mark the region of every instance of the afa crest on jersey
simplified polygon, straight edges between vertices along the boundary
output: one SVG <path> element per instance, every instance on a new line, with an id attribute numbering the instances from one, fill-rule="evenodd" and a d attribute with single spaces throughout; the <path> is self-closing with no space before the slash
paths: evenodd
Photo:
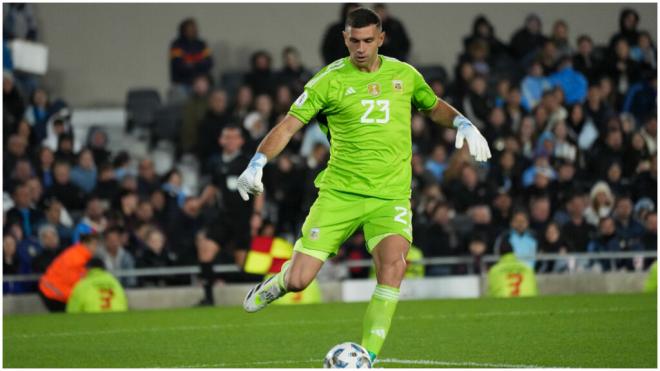
<path id="1" fill-rule="evenodd" d="M 379 96 L 381 92 L 380 84 L 376 83 L 370 83 L 368 86 L 368 93 L 373 96 Z"/>
<path id="2" fill-rule="evenodd" d="M 402 93 L 403 91 L 403 82 L 400 80 L 392 80 L 392 83 L 393 91 L 397 93 Z"/>

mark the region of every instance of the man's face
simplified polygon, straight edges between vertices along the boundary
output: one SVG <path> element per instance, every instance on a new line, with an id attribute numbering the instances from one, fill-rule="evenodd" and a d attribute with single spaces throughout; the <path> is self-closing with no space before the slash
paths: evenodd
<path id="1" fill-rule="evenodd" d="M 55 166 L 54 172 L 54 176 L 57 183 L 62 184 L 66 184 L 69 182 L 70 176 L 70 170 L 68 165 L 64 164 L 57 164 L 59 165 Z"/>
<path id="2" fill-rule="evenodd" d="M 14 202 L 17 207 L 22 208 L 28 207 L 30 204 L 30 195 L 29 190 L 27 186 L 19 186 L 14 192 Z"/>
<path id="3" fill-rule="evenodd" d="M 87 207 L 87 214 L 91 219 L 95 220 L 101 218 L 103 215 L 103 207 L 100 200 L 98 199 L 92 199 L 88 202 Z"/>
<path id="4" fill-rule="evenodd" d="M 548 199 L 543 198 L 537 200 L 533 203 L 531 208 L 532 218 L 536 221 L 543 222 L 549 219 L 550 215 L 550 203 Z"/>
<path id="5" fill-rule="evenodd" d="M 528 227 L 528 221 L 527 216 L 523 213 L 516 213 L 513 218 L 511 222 L 511 227 L 519 233 L 520 233 L 524 232 Z"/>
<path id="6" fill-rule="evenodd" d="M 45 249 L 56 249 L 59 245 L 59 237 L 56 231 L 52 230 L 48 230 L 41 235 L 41 242 Z"/>
<path id="7" fill-rule="evenodd" d="M 144 179 L 148 179 L 149 180 L 154 178 L 156 174 L 155 173 L 154 165 L 152 161 L 149 159 L 145 159 L 140 162 L 138 172 L 140 177 Z"/>
<path id="8" fill-rule="evenodd" d="M 217 113 L 221 113 L 226 110 L 227 102 L 227 98 L 226 93 L 220 91 L 216 91 L 211 95 L 209 99 L 209 103 L 211 110 Z"/>
<path id="9" fill-rule="evenodd" d="M 651 213 L 646 217 L 645 222 L 645 227 L 649 233 L 657 233 L 657 214 L 653 213 Z"/>
<path id="10" fill-rule="evenodd" d="M 384 32 L 378 30 L 377 25 L 371 25 L 360 28 L 347 27 L 343 33 L 345 44 L 349 50 L 350 58 L 356 66 L 365 68 L 372 65 L 377 57 L 378 53 L 378 48 L 382 46 L 384 39 Z"/>
<path id="11" fill-rule="evenodd" d="M 106 249 L 113 253 L 117 251 L 118 251 L 119 247 L 121 247 L 121 238 L 119 233 L 113 232 L 112 233 L 108 233 L 105 238 L 105 245 Z"/>
<path id="12" fill-rule="evenodd" d="M 629 198 L 623 198 L 618 201 L 616 205 L 615 214 L 617 217 L 617 219 L 622 220 L 627 219 L 631 216 L 633 207 L 632 202 Z"/>
<path id="13" fill-rule="evenodd" d="M 223 130 L 219 141 L 224 153 L 229 154 L 235 153 L 237 151 L 242 147 L 244 141 L 239 130 L 235 128 L 229 128 L 224 130 Z"/>

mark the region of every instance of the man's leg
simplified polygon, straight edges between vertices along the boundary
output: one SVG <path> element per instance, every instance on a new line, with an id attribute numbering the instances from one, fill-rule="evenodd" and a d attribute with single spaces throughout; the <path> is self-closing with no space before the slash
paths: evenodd
<path id="1" fill-rule="evenodd" d="M 249 312 L 255 312 L 261 310 L 270 303 L 289 292 L 298 292 L 304 290 L 314 279 L 325 261 L 298 251 L 294 251 L 292 258 L 283 265 L 280 272 L 254 287 L 247 295 L 243 305 L 245 310 Z"/>
<path id="2" fill-rule="evenodd" d="M 196 239 L 198 258 L 200 264 L 201 274 L 200 274 L 202 281 L 204 292 L 204 298 L 200 301 L 199 305 L 214 305 L 213 291 L 213 286 L 215 279 L 215 274 L 213 270 L 213 262 L 221 247 L 213 240 L 205 236 L 201 233 L 199 233 Z"/>
<path id="3" fill-rule="evenodd" d="M 377 284 L 364 318 L 363 327 L 363 335 L 361 345 L 367 349 L 373 362 L 379 353 L 387 336 L 390 326 L 399 298 L 399 289 L 406 270 L 406 263 L 405 258 L 409 250 L 410 242 L 400 235 L 392 234 L 381 240 L 372 251 L 373 260 L 376 268 Z"/>

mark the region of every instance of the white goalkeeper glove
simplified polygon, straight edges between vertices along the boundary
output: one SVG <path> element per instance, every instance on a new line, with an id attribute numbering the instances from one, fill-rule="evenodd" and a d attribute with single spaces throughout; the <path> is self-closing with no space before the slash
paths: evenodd
<path id="1" fill-rule="evenodd" d="M 263 168 L 267 162 L 267 158 L 263 153 L 257 152 L 251 160 L 248 166 L 240 176 L 237 181 L 237 186 L 239 194 L 244 201 L 249 201 L 249 194 L 257 195 L 263 192 L 263 186 L 262 182 Z"/>
<path id="2" fill-rule="evenodd" d="M 467 140 L 470 154 L 474 157 L 476 161 L 484 162 L 491 158 L 491 153 L 488 144 L 486 140 L 475 126 L 466 118 L 459 115 L 454 118 L 453 125 L 457 130 L 456 137 L 455 147 L 459 149 L 463 147 L 464 140 Z"/>

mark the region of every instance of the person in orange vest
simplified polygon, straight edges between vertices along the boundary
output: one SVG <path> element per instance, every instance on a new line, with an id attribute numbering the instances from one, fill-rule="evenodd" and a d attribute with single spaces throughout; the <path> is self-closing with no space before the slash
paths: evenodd
<path id="1" fill-rule="evenodd" d="M 98 233 L 82 234 L 80 242 L 71 246 L 65 250 L 50 264 L 45 273 L 40 279 L 39 284 L 39 295 L 50 312 L 64 312 L 66 308 L 66 304 L 76 283 L 85 275 L 87 270 L 86 265 L 96 252 L 99 239 Z"/>

